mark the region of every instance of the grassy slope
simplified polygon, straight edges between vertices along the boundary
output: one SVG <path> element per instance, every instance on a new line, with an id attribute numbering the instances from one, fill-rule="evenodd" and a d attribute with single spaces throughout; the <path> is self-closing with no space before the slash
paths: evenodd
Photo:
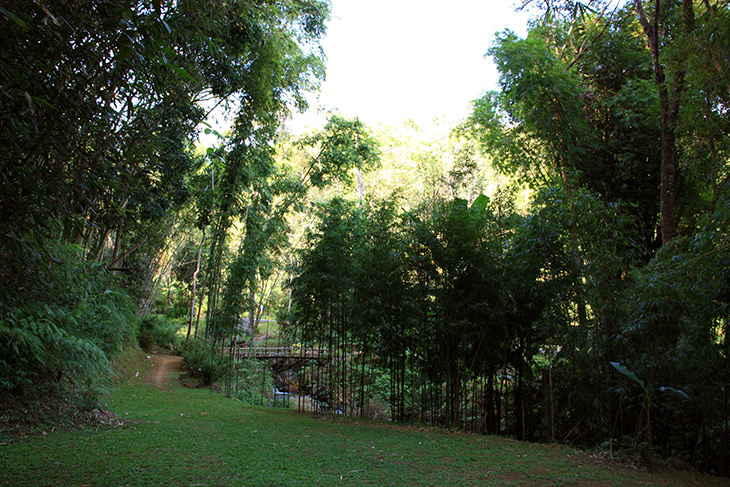
<path id="1" fill-rule="evenodd" d="M 595 462 L 582 454 L 563 447 L 526 444 L 503 438 L 476 436 L 327 417 L 314 418 L 291 411 L 249 407 L 205 390 L 184 389 L 170 383 L 170 390 L 159 390 L 136 379 L 115 389 L 109 398 L 108 409 L 128 421 L 124 427 L 57 432 L 4 443 L 0 448 L 0 485 L 54 486 L 59 485 L 166 485 L 203 486 L 226 485 L 267 486 L 346 485 L 432 485 L 436 486 L 569 485 L 607 486 L 728 485 L 727 481 L 695 475 L 654 475 Z"/>

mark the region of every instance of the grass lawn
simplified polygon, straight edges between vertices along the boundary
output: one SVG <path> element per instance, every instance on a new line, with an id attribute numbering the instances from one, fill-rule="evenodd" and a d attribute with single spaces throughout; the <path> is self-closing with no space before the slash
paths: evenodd
<path id="1" fill-rule="evenodd" d="M 114 389 L 108 398 L 107 409 L 125 420 L 125 426 L 51 432 L 17 440 L 3 439 L 0 448 L 0 485 L 35 486 L 236 486 L 385 485 L 474 486 L 544 485 L 611 486 L 730 485 L 729 480 L 689 473 L 664 472 L 655 475 L 602 462 L 563 446 L 526 444 L 503 438 L 472 435 L 323 416 L 315 417 L 287 410 L 247 406 L 206 390 L 181 388 L 170 377 L 167 390 L 158 389 L 138 379 Z"/>

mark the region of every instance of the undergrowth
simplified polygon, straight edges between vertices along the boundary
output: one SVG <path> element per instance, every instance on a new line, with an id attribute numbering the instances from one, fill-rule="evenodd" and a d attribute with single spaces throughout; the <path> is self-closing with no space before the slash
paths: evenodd
<path id="1" fill-rule="evenodd" d="M 199 380 L 201 386 L 207 386 L 211 385 L 224 376 L 229 367 L 228 359 L 212 348 L 211 343 L 201 339 L 192 339 L 181 345 L 181 352 L 183 359 L 183 365 L 189 376 Z"/>
<path id="2" fill-rule="evenodd" d="M 178 347 L 178 339 L 177 335 L 178 331 L 181 327 L 181 323 L 164 315 L 156 314 L 152 314 L 141 319 L 139 324 L 138 339 L 140 347 L 146 350 L 152 349 L 155 346 L 168 351 L 175 351 Z"/>
<path id="3" fill-rule="evenodd" d="M 49 256 L 43 266 L 28 258 L 28 288 L 4 289 L 0 290 L 0 408 L 3 412 L 3 424 L 32 423 L 43 424 L 54 419 L 59 421 L 96 407 L 112 376 L 112 363 L 125 349 L 136 343 L 137 309 L 131 297 L 123 291 L 116 278 L 99 264 L 85 263 L 79 257 L 81 250 L 74 246 L 58 246 L 48 250 Z"/>

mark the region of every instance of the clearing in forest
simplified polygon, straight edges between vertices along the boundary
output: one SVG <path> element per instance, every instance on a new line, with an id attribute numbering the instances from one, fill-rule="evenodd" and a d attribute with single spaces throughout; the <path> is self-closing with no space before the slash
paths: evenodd
<path id="1" fill-rule="evenodd" d="M 0 485 L 29 486 L 84 485 L 207 486 L 424 485 L 452 486 L 571 485 L 580 486 L 730 486 L 729 480 L 694 473 L 665 471 L 651 474 L 630 466 L 612 463 L 563 446 L 527 444 L 500 437 L 480 436 L 321 415 L 315 416 L 282 409 L 251 407 L 205 389 L 183 388 L 175 379 L 180 364 L 177 358 L 161 355 L 152 358 L 152 368 L 111 391 L 106 408 L 124 421 L 122 426 L 105 426 L 69 431 L 60 431 L 4 442 L 0 447 Z"/>

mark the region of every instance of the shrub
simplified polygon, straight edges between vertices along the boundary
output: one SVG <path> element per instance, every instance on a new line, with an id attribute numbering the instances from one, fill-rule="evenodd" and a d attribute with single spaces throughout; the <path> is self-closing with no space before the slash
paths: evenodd
<path id="1" fill-rule="evenodd" d="M 177 348 L 177 332 L 181 326 L 179 322 L 168 318 L 162 315 L 154 314 L 141 320 L 138 332 L 138 341 L 140 346 L 144 349 L 149 349 L 155 346 L 165 349 L 173 350 Z"/>
<path id="2" fill-rule="evenodd" d="M 0 295 L 0 401 L 5 406 L 19 402 L 31 403 L 38 400 L 65 403 L 73 402 L 78 407 L 93 407 L 97 402 L 102 386 L 111 373 L 110 360 L 128 344 L 133 343 L 136 324 L 136 308 L 132 300 L 119 286 L 116 279 L 102 265 L 84 262 L 79 257 L 80 249 L 73 246 L 57 246 L 48 249 L 49 258 L 44 265 L 29 265 L 30 281 L 23 295 L 16 289 L 3 289 Z"/>
<path id="3" fill-rule="evenodd" d="M 27 314 L 17 310 L 0 321 L 0 390 L 6 393 L 22 396 L 54 384 L 59 385 L 63 382 L 78 383 L 82 385 L 95 381 L 101 373 L 108 372 L 109 362 L 107 356 L 102 349 L 89 339 L 75 336 L 62 327 L 64 317 L 50 312 L 44 316 L 39 314 Z"/>
<path id="4" fill-rule="evenodd" d="M 273 390 L 274 384 L 271 369 L 266 363 L 255 359 L 245 359 L 237 363 L 238 366 L 236 380 L 236 398 L 252 405 L 268 405 L 273 399 Z"/>
<path id="5" fill-rule="evenodd" d="M 198 379 L 203 386 L 208 386 L 214 383 L 226 373 L 230 362 L 224 357 L 207 341 L 200 339 L 191 339 L 181 347 L 184 367 L 191 377 Z"/>

